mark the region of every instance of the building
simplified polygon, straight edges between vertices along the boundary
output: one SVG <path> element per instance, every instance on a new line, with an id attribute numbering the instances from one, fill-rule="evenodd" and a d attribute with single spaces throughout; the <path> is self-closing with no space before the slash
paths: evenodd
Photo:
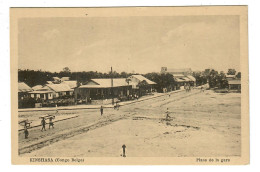
<path id="1" fill-rule="evenodd" d="M 62 81 L 61 84 L 66 84 L 72 89 L 76 88 L 77 86 L 77 81 L 75 80 L 64 80 L 66 81 Z"/>
<path id="2" fill-rule="evenodd" d="M 166 67 L 161 67 L 161 73 L 177 74 L 181 74 L 186 76 L 187 75 L 191 75 L 192 73 L 192 72 L 191 68 L 182 68 L 178 69 L 170 68 L 169 69 Z"/>
<path id="3" fill-rule="evenodd" d="M 235 79 L 231 80 L 228 80 L 229 89 L 232 90 L 236 90 L 241 91 L 241 80 L 239 79 Z"/>
<path id="4" fill-rule="evenodd" d="M 18 85 L 18 100 L 22 100 L 22 99 L 30 97 L 29 96 L 29 92 L 33 91 L 33 89 L 23 82 L 19 82 Z"/>
<path id="5" fill-rule="evenodd" d="M 232 80 L 236 79 L 236 75 L 226 75 L 226 79 L 228 80 Z"/>
<path id="6" fill-rule="evenodd" d="M 110 99 L 113 97 L 120 97 L 127 96 L 130 94 L 132 86 L 127 82 L 126 78 L 112 78 L 114 79 L 108 78 L 104 78 L 106 79 L 92 79 L 84 85 L 82 85 L 75 89 L 75 99 L 84 99 L 88 101 L 92 100 L 105 99 Z"/>
<path id="7" fill-rule="evenodd" d="M 62 84 L 46 84 L 46 87 L 49 87 L 47 88 L 55 93 L 53 96 L 55 98 L 61 97 L 64 96 L 72 96 L 74 91 L 74 90 L 70 88 L 70 86 L 64 83 L 60 83 Z"/>
<path id="8" fill-rule="evenodd" d="M 162 67 L 161 69 L 161 73 L 167 73 L 172 74 L 174 79 L 176 83 L 175 88 L 176 86 L 175 90 L 177 89 L 184 88 L 184 85 L 196 86 L 196 79 L 192 76 L 192 72 L 191 68 L 174 69 L 170 68 L 169 70 L 167 67 Z"/>
<path id="9" fill-rule="evenodd" d="M 55 92 L 48 87 L 46 86 L 37 85 L 33 87 L 33 91 L 31 92 L 29 92 L 31 98 L 37 99 L 48 100 L 52 100 L 54 98 Z"/>
<path id="10" fill-rule="evenodd" d="M 53 79 L 52 83 L 57 84 L 59 84 L 61 81 L 62 80 L 58 77 L 53 77 Z"/>
<path id="11" fill-rule="evenodd" d="M 75 99 L 78 100 L 87 100 L 87 102 L 94 100 L 107 99 L 117 98 L 120 100 L 126 100 L 128 99 L 135 94 L 139 96 L 141 96 L 148 92 L 152 91 L 153 87 L 156 83 L 146 78 L 141 75 L 133 75 L 127 78 L 112 78 L 92 79 L 84 85 L 78 86 L 80 87 L 75 88 Z"/>
<path id="12" fill-rule="evenodd" d="M 153 92 L 154 88 L 154 87 L 156 84 L 156 83 L 148 79 L 141 75 L 131 75 L 131 76 L 127 78 L 127 83 L 128 81 L 131 86 L 132 84 L 132 87 L 134 94 L 138 94 L 140 96 L 145 95 L 147 93 Z"/>
<path id="13" fill-rule="evenodd" d="M 70 79 L 70 77 L 63 77 L 60 79 L 62 83 L 64 81 L 69 81 Z"/>

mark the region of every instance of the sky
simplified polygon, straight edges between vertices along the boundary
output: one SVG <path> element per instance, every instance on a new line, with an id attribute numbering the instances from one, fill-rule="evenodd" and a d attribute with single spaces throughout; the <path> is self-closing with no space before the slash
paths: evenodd
<path id="1" fill-rule="evenodd" d="M 121 71 L 139 73 L 160 72 L 161 67 L 176 68 L 190 68 L 194 71 L 210 68 L 226 72 L 229 68 L 233 68 L 240 72 L 240 57 L 239 16 L 168 16 L 164 17 L 158 16 L 141 16 L 139 17 L 100 17 L 78 18 L 23 18 L 19 20 L 18 31 L 18 59 L 19 69 L 27 69 L 40 70 L 54 72 L 59 72 L 65 67 L 69 67 L 71 71 L 88 71 L 109 72 L 111 65 L 116 72 L 123 72 Z"/>

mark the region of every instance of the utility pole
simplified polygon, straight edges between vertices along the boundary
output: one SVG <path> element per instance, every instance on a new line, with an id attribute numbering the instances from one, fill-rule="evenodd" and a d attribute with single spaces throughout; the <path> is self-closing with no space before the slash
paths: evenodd
<path id="1" fill-rule="evenodd" d="M 114 98 L 113 85 L 113 74 L 112 65 L 111 68 L 111 89 L 112 101 L 112 105 L 114 105 Z"/>

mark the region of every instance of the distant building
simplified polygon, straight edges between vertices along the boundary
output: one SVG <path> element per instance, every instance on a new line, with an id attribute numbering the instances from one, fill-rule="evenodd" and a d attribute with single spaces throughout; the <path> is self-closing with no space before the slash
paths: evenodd
<path id="1" fill-rule="evenodd" d="M 231 80 L 236 79 L 236 75 L 226 75 L 226 79 L 229 80 Z"/>
<path id="2" fill-rule="evenodd" d="M 148 79 L 141 75 L 132 75 L 126 79 L 128 80 L 128 81 L 131 86 L 132 84 L 132 88 L 134 93 L 139 95 L 140 96 L 144 95 L 144 94 L 152 92 L 152 89 L 153 91 L 155 84 L 156 86 L 156 83 Z M 140 88 L 141 87 L 143 88 Z"/>
<path id="3" fill-rule="evenodd" d="M 182 68 L 178 69 L 170 68 L 169 69 L 166 67 L 161 67 L 161 73 L 177 74 L 181 74 L 186 76 L 187 75 L 191 75 L 192 73 L 192 72 L 191 68 Z"/>
<path id="4" fill-rule="evenodd" d="M 63 77 L 60 79 L 62 83 L 64 81 L 69 81 L 70 79 L 70 77 Z"/>
<path id="5" fill-rule="evenodd" d="M 232 90 L 236 90 L 241 91 L 241 80 L 239 79 L 235 79 L 231 80 L 228 80 L 229 89 Z"/>
<path id="6" fill-rule="evenodd" d="M 75 80 L 64 80 L 66 81 L 62 81 L 61 84 L 66 84 L 72 89 L 76 88 L 77 86 L 77 81 Z"/>
<path id="7" fill-rule="evenodd" d="M 54 98 L 55 92 L 48 87 L 46 86 L 37 85 L 33 87 L 33 91 L 28 93 L 30 94 L 30 96 L 35 99 L 51 100 Z"/>
<path id="8" fill-rule="evenodd" d="M 151 86 L 152 89 L 152 86 L 156 85 L 156 83 L 148 79 L 141 75 L 132 75 L 126 79 L 128 79 L 129 80 L 130 86 L 131 84 L 133 88 L 138 88 L 138 84 L 142 83 L 140 82 L 145 82 L 146 84 Z"/>
<path id="9" fill-rule="evenodd" d="M 53 77 L 54 82 L 53 80 L 52 82 L 56 84 L 57 84 L 61 82 L 61 79 L 58 77 Z"/>
<path id="10" fill-rule="evenodd" d="M 47 84 L 53 84 L 53 81 L 46 81 Z"/>
<path id="11" fill-rule="evenodd" d="M 19 100 L 29 97 L 29 92 L 33 91 L 33 89 L 23 82 L 19 82 L 18 85 L 18 100 Z"/>
<path id="12" fill-rule="evenodd" d="M 127 97 L 131 95 L 136 94 L 140 96 L 141 91 L 147 92 L 151 92 L 151 90 L 156 83 L 146 78 L 141 75 L 133 75 L 127 78 L 113 78 L 113 88 L 112 85 L 112 79 L 110 78 L 104 78 L 92 79 L 84 85 L 78 86 L 80 87 L 75 88 L 75 99 L 81 99 L 89 101 L 91 97 L 91 100 L 105 99 L 118 98 Z M 141 85 L 142 89 L 140 91 L 140 87 Z"/>
<path id="13" fill-rule="evenodd" d="M 66 84 L 62 83 L 60 84 L 47 84 L 46 87 L 48 87 L 51 91 L 55 92 L 54 97 L 55 98 L 67 95 L 67 96 L 71 95 L 69 96 L 73 95 L 74 90 L 70 88 L 70 86 Z"/>
<path id="14" fill-rule="evenodd" d="M 112 80 L 111 78 L 99 79 L 92 79 L 84 85 L 82 85 L 79 87 L 75 89 L 75 98 L 78 99 L 86 99 L 89 101 L 91 97 L 91 100 L 104 99 L 110 99 L 113 97 L 111 96 L 117 97 L 122 96 L 126 96 L 130 94 L 130 89 L 131 91 L 132 86 L 127 83 L 126 78 L 113 78 L 113 88 L 112 85 Z M 113 90 L 113 94 L 112 92 Z"/>
<path id="15" fill-rule="evenodd" d="M 183 86 L 187 84 L 192 85 L 190 86 L 195 86 L 196 84 L 196 79 L 192 76 L 192 72 L 191 68 L 185 68 L 177 69 L 169 68 L 169 69 L 166 67 L 161 67 L 161 73 L 167 73 L 172 74 L 174 79 L 177 84 L 176 85 L 176 89 L 180 89 Z"/>

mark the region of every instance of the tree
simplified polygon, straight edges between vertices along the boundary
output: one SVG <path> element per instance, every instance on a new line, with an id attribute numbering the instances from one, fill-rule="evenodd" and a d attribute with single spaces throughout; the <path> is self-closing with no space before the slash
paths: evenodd
<path id="1" fill-rule="evenodd" d="M 236 70 L 234 69 L 228 69 L 227 75 L 235 75 L 236 74 Z"/>
<path id="2" fill-rule="evenodd" d="M 236 76 L 236 78 L 241 79 L 241 72 L 238 72 Z"/>
<path id="3" fill-rule="evenodd" d="M 70 67 L 65 67 L 64 69 L 63 67 L 63 72 L 66 73 L 70 73 L 72 71 L 68 68 Z"/>
<path id="4" fill-rule="evenodd" d="M 203 85 L 207 83 L 207 75 L 206 77 L 205 73 L 201 72 L 193 72 L 192 76 L 193 74 L 193 76 L 196 80 L 196 85 L 201 86 L 199 85 Z"/>

